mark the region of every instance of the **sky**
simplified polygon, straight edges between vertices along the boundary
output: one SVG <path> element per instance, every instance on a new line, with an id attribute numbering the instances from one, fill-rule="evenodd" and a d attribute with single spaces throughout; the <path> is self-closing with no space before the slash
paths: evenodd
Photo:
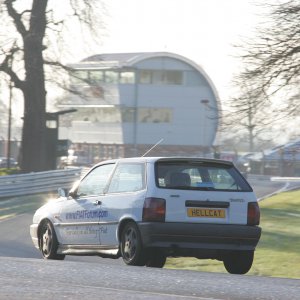
<path id="1" fill-rule="evenodd" d="M 256 4 L 265 4 L 264 0 L 133 0 L 96 0 L 103 2 L 106 9 L 104 15 L 99 12 L 99 19 L 103 18 L 105 29 L 99 28 L 102 34 L 100 41 L 91 41 L 91 47 L 86 47 L 82 41 L 78 39 L 78 31 L 72 27 L 72 35 L 67 40 L 71 55 L 63 58 L 63 63 L 75 63 L 90 55 L 105 53 L 132 52 L 170 52 L 181 55 L 200 65 L 211 79 L 217 89 L 222 107 L 226 106 L 226 102 L 235 95 L 232 83 L 233 75 L 242 70 L 242 65 L 237 54 L 237 49 L 233 46 L 242 44 L 243 39 L 255 38 L 256 31 L 265 20 L 266 9 Z M 49 0 L 49 4 L 55 5 L 54 10 L 62 15 L 68 11 L 67 7 L 68 0 Z M 23 114 L 22 103 L 15 101 L 13 105 L 13 113 L 18 121 Z M 58 95 L 50 96 L 52 91 L 48 91 L 48 105 Z M 18 3 L 26 7 L 31 0 L 19 0 Z M 268 0 L 268 3 L 278 4 L 287 0 Z M 51 111 L 56 110 L 51 104 L 47 110 Z M 2 99 L 7 100 L 9 96 L 5 95 Z"/>
<path id="2" fill-rule="evenodd" d="M 82 42 L 76 39 L 77 31 L 73 30 L 74 35 L 68 40 L 72 54 L 65 63 L 74 63 L 90 55 L 105 53 L 130 52 L 170 52 L 182 55 L 200 65 L 210 77 L 216 88 L 222 104 L 232 96 L 231 82 L 233 74 L 239 72 L 241 65 L 236 55 L 236 50 L 233 45 L 240 44 L 242 38 L 248 38 L 255 35 L 255 29 L 261 20 L 261 9 L 250 0 L 125 0 L 102 0 L 106 8 L 106 12 L 103 18 L 105 26 L 100 42 L 91 43 L 91 46 L 87 52 Z M 67 10 L 63 3 L 68 3 L 62 0 L 60 10 Z M 18 103 L 18 112 L 22 115 L 20 104 Z M 57 0 L 52 0 L 51 3 L 57 5 Z M 17 2 L 25 4 L 27 2 Z M 103 17 L 99 14 L 99 18 Z"/>
<path id="3" fill-rule="evenodd" d="M 91 54 L 123 52 L 145 52 L 160 51 L 172 52 L 184 56 L 202 66 L 215 85 L 220 97 L 221 101 L 229 98 L 231 94 L 231 81 L 233 74 L 240 70 L 240 63 L 236 56 L 236 50 L 233 45 L 240 44 L 242 38 L 247 38 L 254 36 L 256 27 L 261 20 L 261 9 L 250 0 L 141 0 L 106 0 L 105 3 L 108 14 L 105 18 L 106 31 L 101 44 L 94 47 Z"/>

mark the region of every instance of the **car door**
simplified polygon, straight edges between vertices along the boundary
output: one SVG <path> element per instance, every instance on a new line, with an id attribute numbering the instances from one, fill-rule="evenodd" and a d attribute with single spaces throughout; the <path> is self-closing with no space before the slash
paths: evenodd
<path id="1" fill-rule="evenodd" d="M 101 205 L 101 196 L 105 187 L 107 184 L 111 173 L 114 167 L 114 164 L 105 164 L 94 168 L 83 178 L 75 189 L 71 192 L 71 196 L 68 197 L 62 207 L 60 215 L 60 223 L 57 227 L 58 231 L 59 239 L 63 244 L 76 245 L 99 245 L 101 238 L 101 224 L 108 216 L 107 210 L 103 209 Z"/>
<path id="2" fill-rule="evenodd" d="M 130 162 L 126 163 L 122 162 L 116 166 L 106 193 L 101 199 L 102 204 L 101 204 L 103 211 L 107 211 L 108 213 L 107 217 L 102 224 L 101 239 L 101 245 L 113 247 L 119 245 L 118 236 L 118 225 L 122 219 L 132 219 L 136 221 L 139 218 L 141 218 L 142 210 L 146 192 L 145 175 L 145 163 Z"/>

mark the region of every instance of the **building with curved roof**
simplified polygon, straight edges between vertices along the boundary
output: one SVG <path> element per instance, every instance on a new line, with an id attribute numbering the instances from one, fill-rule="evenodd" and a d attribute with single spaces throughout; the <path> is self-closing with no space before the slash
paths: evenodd
<path id="1" fill-rule="evenodd" d="M 70 88 L 77 93 L 72 94 L 59 105 L 60 108 L 74 108 L 78 111 L 70 115 L 71 119 L 68 127 L 64 125 L 59 132 L 61 137 L 70 139 L 77 148 L 92 147 L 88 152 L 92 154 L 94 160 L 121 156 L 138 156 L 143 154 L 157 142 L 162 141 L 156 148 L 152 150 L 151 155 L 181 155 L 200 156 L 210 151 L 215 139 L 220 118 L 219 99 L 213 83 L 203 69 L 191 60 L 176 54 L 164 52 L 151 52 L 149 53 L 118 53 L 93 55 L 77 63 L 68 65 L 72 70 L 70 74 Z"/>

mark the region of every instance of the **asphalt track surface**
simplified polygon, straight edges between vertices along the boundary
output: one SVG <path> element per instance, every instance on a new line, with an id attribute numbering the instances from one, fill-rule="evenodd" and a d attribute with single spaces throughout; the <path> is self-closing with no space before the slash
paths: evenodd
<path id="1" fill-rule="evenodd" d="M 131 267 L 124 265 L 121 259 L 114 260 L 95 257 L 85 257 L 69 256 L 63 261 L 48 261 L 41 259 L 41 254 L 34 248 L 30 238 L 29 229 L 33 213 L 27 213 L 0 222 L 0 299 L 120 299 L 230 299 L 234 300 L 253 299 L 300 299 L 300 280 L 235 275 L 178 270 L 158 269 L 142 267 Z M 256 195 L 260 198 L 287 187 L 285 183 L 267 183 L 261 180 L 249 179 L 254 188 Z"/>
<path id="2" fill-rule="evenodd" d="M 189 271 L 135 267 L 86 262 L 62 261 L 51 261 L 32 259 L 0 257 L 0 299 L 70 299 L 74 300 L 91 299 L 205 299 L 255 300 L 262 299 L 266 300 L 277 299 L 283 300 L 287 299 L 292 300 L 299 299 L 300 287 L 300 280 L 235 275 Z"/>

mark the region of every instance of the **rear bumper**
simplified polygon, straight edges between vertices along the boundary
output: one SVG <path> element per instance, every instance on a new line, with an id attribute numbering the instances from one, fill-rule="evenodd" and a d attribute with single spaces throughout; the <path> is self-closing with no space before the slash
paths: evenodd
<path id="1" fill-rule="evenodd" d="M 200 224 L 180 223 L 149 223 L 140 223 L 138 224 L 141 234 L 144 247 L 164 248 L 179 254 L 183 254 L 186 252 L 187 256 L 189 256 L 189 250 L 196 250 L 195 253 L 198 250 L 216 250 L 216 252 L 226 250 L 254 250 L 261 236 L 261 228 L 257 226 L 235 225 Z"/>

